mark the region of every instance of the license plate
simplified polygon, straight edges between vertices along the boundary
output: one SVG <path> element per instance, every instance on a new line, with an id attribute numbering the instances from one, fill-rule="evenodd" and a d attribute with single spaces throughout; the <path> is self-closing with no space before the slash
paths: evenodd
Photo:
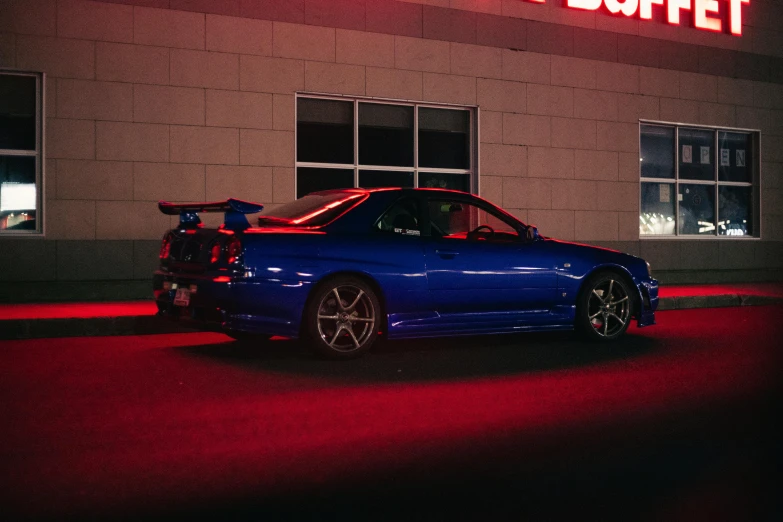
<path id="1" fill-rule="evenodd" d="M 174 306 L 181 306 L 186 307 L 189 305 L 190 295 L 190 290 L 187 288 L 178 288 L 175 295 L 174 302 Z"/>

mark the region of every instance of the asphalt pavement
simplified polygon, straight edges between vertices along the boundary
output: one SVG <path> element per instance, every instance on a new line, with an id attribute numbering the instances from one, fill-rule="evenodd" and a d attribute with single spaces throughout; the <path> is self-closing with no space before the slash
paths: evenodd
<path id="1" fill-rule="evenodd" d="M 278 340 L 261 347 L 238 343 L 219 333 L 197 333 L 9 340 L 0 342 L 0 408 L 4 420 L 0 435 L 0 502 L 5 520 L 467 520 L 778 521 L 783 519 L 780 492 L 781 451 L 778 426 L 783 305 L 661 311 L 655 327 L 631 329 L 620 342 L 606 346 L 582 342 L 566 332 L 385 343 L 358 361 L 333 362 L 314 359 L 296 343 Z"/>

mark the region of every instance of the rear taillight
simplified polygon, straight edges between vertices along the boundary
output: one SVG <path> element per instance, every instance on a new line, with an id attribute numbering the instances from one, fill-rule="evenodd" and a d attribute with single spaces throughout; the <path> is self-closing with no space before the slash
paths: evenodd
<path id="1" fill-rule="evenodd" d="M 210 254 L 210 264 L 213 264 L 218 262 L 220 255 L 221 251 L 221 247 L 220 243 L 216 243 L 211 247 Z"/>
<path id="2" fill-rule="evenodd" d="M 242 251 L 241 241 L 235 237 L 231 237 L 226 245 L 227 258 L 227 262 L 231 264 L 237 261 Z"/>
<path id="3" fill-rule="evenodd" d="M 161 246 L 159 254 L 159 259 L 164 259 L 168 258 L 170 254 L 171 242 L 172 237 L 171 233 L 167 233 L 164 237 Z"/>

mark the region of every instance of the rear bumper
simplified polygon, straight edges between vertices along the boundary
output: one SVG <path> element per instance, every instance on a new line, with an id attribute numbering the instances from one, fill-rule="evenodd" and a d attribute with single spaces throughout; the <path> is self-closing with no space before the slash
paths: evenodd
<path id="1" fill-rule="evenodd" d="M 216 281 L 214 275 L 185 275 L 156 271 L 153 277 L 153 291 L 159 315 L 174 320 L 186 322 L 189 326 L 206 331 L 237 331 L 295 338 L 299 336 L 299 323 L 301 316 L 301 308 L 297 303 L 304 303 L 307 294 L 302 295 L 303 285 L 289 285 L 276 281 L 245 280 L 241 277 L 230 278 L 226 281 Z M 190 289 L 190 300 L 187 306 L 174 305 L 176 290 L 183 287 Z"/>
<path id="2" fill-rule="evenodd" d="M 658 293 L 659 286 L 657 280 L 650 278 L 641 282 L 638 287 L 640 294 L 640 307 L 637 319 L 637 327 L 643 327 L 655 324 L 655 312 L 657 309 L 659 300 Z"/>

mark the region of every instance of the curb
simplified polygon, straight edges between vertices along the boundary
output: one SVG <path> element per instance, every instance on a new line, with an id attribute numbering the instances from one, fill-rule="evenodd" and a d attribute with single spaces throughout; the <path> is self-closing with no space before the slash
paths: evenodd
<path id="1" fill-rule="evenodd" d="M 718 295 L 687 296 L 665 297 L 659 299 L 658 311 L 704 308 L 710 308 L 769 305 L 783 302 L 783 296 L 772 296 L 752 294 L 716 294 Z"/>
<path id="2" fill-rule="evenodd" d="M 137 316 L 39 319 L 0 320 L 0 340 L 13 340 L 60 337 L 138 335 L 181 333 L 191 333 L 199 331 L 165 318 L 152 315 Z M 720 294 L 716 295 L 665 297 L 659 299 L 658 311 L 709 308 L 769 305 L 783 302 L 783 296 L 770 296 L 751 294 Z"/>

